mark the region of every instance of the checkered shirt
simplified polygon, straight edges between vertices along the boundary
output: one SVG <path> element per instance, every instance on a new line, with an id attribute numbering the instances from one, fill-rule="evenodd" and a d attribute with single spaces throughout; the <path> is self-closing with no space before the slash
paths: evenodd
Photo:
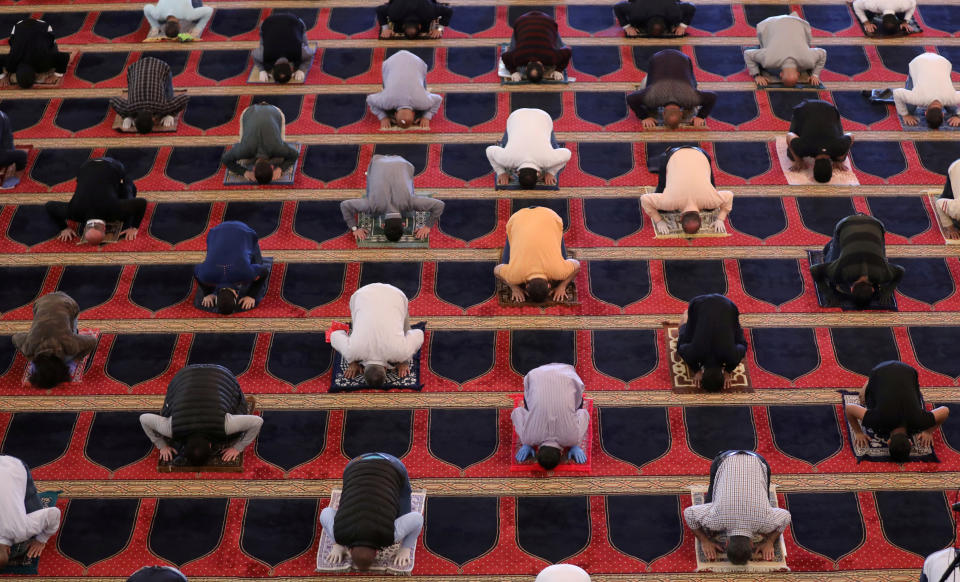
<path id="1" fill-rule="evenodd" d="M 766 534 L 784 531 L 791 521 L 790 513 L 783 509 L 771 507 L 767 486 L 767 471 L 760 459 L 753 455 L 735 454 L 722 461 L 715 477 L 712 502 L 688 507 L 684 512 L 685 521 L 692 530 L 700 529 L 715 533 L 725 532 L 729 536 L 739 535 L 750 537 L 754 534 Z"/>
<path id="2" fill-rule="evenodd" d="M 128 89 L 128 98 L 111 98 L 111 105 L 121 117 L 134 117 L 138 111 L 146 109 L 157 116 L 173 115 L 185 108 L 189 98 L 186 94 L 174 95 L 170 67 L 166 62 L 146 55 L 130 66 L 127 71 Z"/>

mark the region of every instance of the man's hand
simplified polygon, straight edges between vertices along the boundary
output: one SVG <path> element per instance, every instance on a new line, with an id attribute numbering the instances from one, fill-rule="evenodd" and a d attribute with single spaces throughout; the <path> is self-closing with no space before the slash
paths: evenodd
<path id="1" fill-rule="evenodd" d="M 124 130 L 128 130 L 132 129 L 134 125 L 134 121 L 135 121 L 133 117 L 127 117 L 123 119 L 122 125 L 122 129 Z"/>
<path id="2" fill-rule="evenodd" d="M 253 171 L 252 170 L 248 170 L 243 173 L 243 177 L 247 180 L 251 182 L 257 182 L 256 177 Z"/>
<path id="3" fill-rule="evenodd" d="M 951 225 L 945 229 L 945 237 L 950 240 L 956 240 L 960 239 L 960 230 L 958 230 L 956 226 Z"/>
<path id="4" fill-rule="evenodd" d="M 859 432 L 854 434 L 854 443 L 855 447 L 864 449 L 869 447 L 870 438 L 863 432 Z"/>
<path id="5" fill-rule="evenodd" d="M 910 24 L 906 21 L 902 21 L 900 25 L 900 29 L 904 32 L 908 33 L 912 32 Z"/>
<path id="6" fill-rule="evenodd" d="M 587 461 L 587 456 L 583 449 L 578 446 L 572 446 L 568 452 L 567 458 L 571 460 L 578 464 L 583 464 Z"/>
<path id="7" fill-rule="evenodd" d="M 554 70 L 549 77 L 551 80 L 558 81 L 562 81 L 564 80 L 564 76 L 563 72 Z"/>
<path id="8" fill-rule="evenodd" d="M 960 116 L 952 116 L 947 120 L 948 125 L 952 127 L 956 127 L 960 126 Z"/>
<path id="9" fill-rule="evenodd" d="M 753 559 L 761 559 L 765 561 L 772 561 L 775 557 L 775 545 L 773 540 L 769 540 L 764 542 L 757 547 Z"/>
<path id="10" fill-rule="evenodd" d="M 398 376 L 402 378 L 407 376 L 410 372 L 410 366 L 408 362 L 402 362 L 404 363 L 399 363 L 395 366 L 395 370 Z"/>
<path id="11" fill-rule="evenodd" d="M 557 184 L 557 179 L 555 175 L 550 173 L 544 173 L 544 184 L 548 186 L 553 186 Z"/>
<path id="12" fill-rule="evenodd" d="M 255 299 L 249 296 L 245 296 L 240 299 L 238 303 L 240 308 L 243 310 L 248 310 L 253 308 L 255 304 Z"/>
<path id="13" fill-rule="evenodd" d="M 516 454 L 515 458 L 518 463 L 523 462 L 530 458 L 532 458 L 535 454 L 534 448 L 528 445 L 523 445 Z"/>
<path id="14" fill-rule="evenodd" d="M 78 237 L 79 236 L 74 229 L 68 227 L 62 230 L 61 230 L 57 237 L 61 241 L 66 242 Z"/>
<path id="15" fill-rule="evenodd" d="M 692 123 L 694 127 L 706 127 L 706 120 L 703 118 L 699 117 L 695 117 L 692 119 Z"/>
<path id="16" fill-rule="evenodd" d="M 627 25 L 627 26 L 623 28 L 626 37 L 630 38 L 639 36 L 639 31 L 635 27 L 631 25 Z"/>
<path id="17" fill-rule="evenodd" d="M 368 235 L 367 229 L 359 228 L 353 231 L 353 235 L 356 241 L 361 241 L 366 239 Z"/>
<path id="18" fill-rule="evenodd" d="M 424 117 L 422 117 L 414 121 L 413 125 L 414 125 L 426 130 L 430 129 L 430 120 Z"/>
<path id="19" fill-rule="evenodd" d="M 269 78 L 269 74 L 266 70 L 261 70 L 259 73 L 258 77 L 259 81 L 264 83 L 268 82 Z"/>
<path id="20" fill-rule="evenodd" d="M 551 296 L 555 302 L 560 302 L 564 301 L 567 297 L 567 285 L 557 285 L 551 292 Z"/>
<path id="21" fill-rule="evenodd" d="M 834 161 L 832 162 L 832 166 L 834 170 L 843 171 L 846 169 L 845 166 L 845 160 L 840 160 L 842 161 Z"/>
<path id="22" fill-rule="evenodd" d="M 39 557 L 42 553 L 46 546 L 46 542 L 40 542 L 33 538 L 28 544 L 26 556 L 31 559 Z"/>
<path id="23" fill-rule="evenodd" d="M 430 227 L 425 226 L 416 230 L 414 234 L 415 238 L 422 240 L 427 238 L 431 230 Z"/>
<path id="24" fill-rule="evenodd" d="M 863 27 L 866 33 L 870 34 L 874 34 L 877 30 L 877 26 L 871 22 L 869 21 L 864 23 L 863 22 Z"/>
<path id="25" fill-rule="evenodd" d="M 345 547 L 338 544 L 334 544 L 327 556 L 327 560 L 332 564 L 339 564 L 345 561 L 349 554 L 349 550 Z"/>
<path id="26" fill-rule="evenodd" d="M 510 176 L 507 172 L 497 175 L 497 184 L 503 186 L 510 185 Z"/>
<path id="27" fill-rule="evenodd" d="M 698 388 L 702 387 L 701 386 L 702 378 L 703 374 L 703 370 L 702 368 L 696 372 L 695 373 L 693 377 L 693 381 L 695 386 Z"/>
<path id="28" fill-rule="evenodd" d="M 399 568 L 403 568 L 410 565 L 412 561 L 412 553 L 411 548 L 401 547 L 394 559 L 394 566 Z"/>
<path id="29" fill-rule="evenodd" d="M 658 234 L 665 235 L 670 233 L 670 228 L 665 220 L 661 220 L 655 223 L 655 229 Z"/>
<path id="30" fill-rule="evenodd" d="M 702 548 L 705 556 L 708 561 L 715 561 L 717 558 L 717 554 L 724 552 L 724 548 L 716 542 L 710 539 L 706 539 L 704 536 L 700 538 Z"/>
<path id="31" fill-rule="evenodd" d="M 215 306 L 217 302 L 217 295 L 212 292 L 211 294 L 204 296 L 201 303 L 203 307 L 210 308 Z"/>
<path id="32" fill-rule="evenodd" d="M 913 115 L 907 115 L 902 117 L 903 123 L 909 126 L 914 126 L 918 125 L 918 118 Z"/>
<path id="33" fill-rule="evenodd" d="M 234 460 L 238 457 L 240 453 L 236 448 L 231 447 L 224 450 L 221 455 L 221 459 L 226 462 L 230 462 Z"/>
<path id="34" fill-rule="evenodd" d="M 520 287 L 516 285 L 510 285 L 511 293 L 511 298 L 513 302 L 521 303 L 526 300 L 526 296 L 524 290 Z"/>
<path id="35" fill-rule="evenodd" d="M 159 451 L 160 459 L 163 461 L 168 462 L 172 460 L 177 453 L 177 450 L 172 447 L 168 446 L 163 446 Z"/>
<path id="36" fill-rule="evenodd" d="M 272 180 L 274 181 L 280 179 L 283 173 L 283 169 L 282 168 L 278 166 L 273 169 Z"/>
<path id="37" fill-rule="evenodd" d="M 769 82 L 764 75 L 760 74 L 754 77 L 755 81 L 758 86 L 763 87 L 768 86 Z"/>
<path id="38" fill-rule="evenodd" d="M 724 234 L 727 232 L 726 229 L 724 221 L 718 219 L 715 223 L 715 232 L 720 234 Z"/>
<path id="39" fill-rule="evenodd" d="M 654 117 L 646 117 L 641 122 L 643 128 L 648 129 L 652 129 L 656 127 L 656 121 Z"/>
<path id="40" fill-rule="evenodd" d="M 347 379 L 351 379 L 357 377 L 361 373 L 363 369 L 362 365 L 358 362 L 351 362 L 348 366 L 347 370 L 344 373 L 344 377 Z"/>
<path id="41" fill-rule="evenodd" d="M 380 120 L 380 129 L 382 130 L 386 130 L 391 128 L 393 124 L 393 123 L 390 117 L 388 116 Z"/>
<path id="42" fill-rule="evenodd" d="M 174 126 L 175 118 L 171 115 L 166 115 L 161 120 L 161 125 L 166 128 L 170 128 Z"/>
<path id="43" fill-rule="evenodd" d="M 820 85 L 820 79 L 817 75 L 811 74 L 809 77 L 809 85 L 813 86 L 817 86 Z"/>
<path id="44" fill-rule="evenodd" d="M 914 436 L 914 441 L 918 447 L 923 447 L 932 446 L 933 442 L 933 435 L 931 430 L 927 430 L 919 433 Z"/>
<path id="45" fill-rule="evenodd" d="M 797 156 L 790 168 L 791 171 L 801 171 L 807 168 L 808 166 L 805 160 L 801 156 Z"/>
<path id="46" fill-rule="evenodd" d="M 522 77 L 521 73 L 517 72 L 515 72 L 511 74 L 510 78 L 512 82 L 520 82 L 522 81 Z"/>
<path id="47" fill-rule="evenodd" d="M 389 25 L 385 25 L 381 27 L 380 34 L 380 39 L 389 39 L 393 37 L 394 33 L 392 29 Z"/>
<path id="48" fill-rule="evenodd" d="M 149 31 L 148 36 L 158 36 L 161 34 L 161 30 L 159 28 L 151 27 Z"/>
<path id="49" fill-rule="evenodd" d="M 119 236 L 124 239 L 130 241 L 136 240 L 138 232 L 138 228 L 129 228 L 120 232 Z"/>
<path id="50" fill-rule="evenodd" d="M 443 29 L 439 27 L 435 27 L 430 30 L 429 37 L 432 39 L 438 39 L 442 38 L 443 34 Z"/>
<path id="51" fill-rule="evenodd" d="M 305 74 L 302 70 L 298 70 L 294 72 L 293 76 L 293 80 L 297 82 L 302 82 L 305 78 Z"/>

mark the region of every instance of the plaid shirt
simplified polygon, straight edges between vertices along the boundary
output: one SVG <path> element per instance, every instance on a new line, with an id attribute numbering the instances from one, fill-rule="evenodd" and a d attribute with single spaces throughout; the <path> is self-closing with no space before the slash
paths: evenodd
<path id="1" fill-rule="evenodd" d="M 693 530 L 700 529 L 715 533 L 725 532 L 729 536 L 739 535 L 751 537 L 754 533 L 765 534 L 784 531 L 791 521 L 790 513 L 783 509 L 771 507 L 768 493 L 766 468 L 755 455 L 735 454 L 722 461 L 715 478 L 712 502 L 688 507 L 684 512 L 686 523 Z"/>
<path id="2" fill-rule="evenodd" d="M 174 95 L 171 70 L 167 63 L 154 57 L 144 56 L 129 67 L 127 72 L 128 88 L 128 98 L 111 97 L 110 104 L 121 117 L 133 117 L 141 110 L 147 110 L 157 116 L 173 115 L 185 108 L 189 98 L 186 94 Z"/>

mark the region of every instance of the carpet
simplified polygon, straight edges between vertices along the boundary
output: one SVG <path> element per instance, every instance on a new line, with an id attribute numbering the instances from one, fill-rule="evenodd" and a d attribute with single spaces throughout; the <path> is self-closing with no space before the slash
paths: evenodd
<path id="1" fill-rule="evenodd" d="M 331 350 L 333 358 L 331 381 L 329 389 L 329 393 L 350 392 L 371 389 L 367 384 L 362 374 L 350 379 L 343 376 L 350 364 L 335 350 Z M 400 390 L 404 389 L 420 391 L 424 386 L 421 375 L 421 348 L 413 356 L 409 362 L 409 373 L 401 378 L 394 369 L 387 370 L 386 380 L 380 390 Z M 425 330 L 426 322 L 421 322 L 411 326 L 411 329 Z"/>
<path id="2" fill-rule="evenodd" d="M 691 369 L 677 352 L 679 333 L 679 327 L 664 327 L 664 335 L 666 342 L 666 352 L 668 356 L 670 374 L 673 392 L 679 394 L 706 393 L 703 389 L 696 386 Z M 750 375 L 743 360 L 739 365 L 733 370 L 730 388 L 724 388 L 723 393 L 753 393 L 754 389 L 750 381 Z"/>
<path id="3" fill-rule="evenodd" d="M 779 165 L 789 185 L 813 185 L 820 184 L 813 177 L 813 161 L 807 160 L 807 168 L 798 172 L 791 169 L 793 162 L 789 159 L 786 138 L 779 135 L 776 139 L 776 148 Z M 851 159 L 849 154 L 843 163 L 843 170 L 833 170 L 829 184 L 834 185 L 847 185 L 856 186 L 861 185 L 851 166 Z"/>
<path id="4" fill-rule="evenodd" d="M 876 462 L 892 462 L 886 440 L 877 435 L 872 429 L 865 427 L 858 421 L 860 428 L 869 438 L 868 447 L 859 447 L 855 444 L 849 418 L 844 414 L 846 422 L 846 435 L 852 452 L 858 463 L 865 460 Z M 940 462 L 932 446 L 921 447 L 914 442 L 910 452 L 910 462 Z M 859 392 L 844 390 L 840 390 L 841 397 L 841 412 L 846 404 L 862 405 Z"/>
<path id="5" fill-rule="evenodd" d="M 593 427 L 595 416 L 592 398 L 583 397 L 583 407 L 589 412 L 591 420 L 591 426 L 578 446 L 587 454 L 587 461 L 581 465 L 566 457 L 568 449 L 564 451 L 564 455 L 559 465 L 552 469 L 552 474 L 569 473 L 590 473 L 594 454 L 592 443 Z M 515 430 L 511 430 L 512 442 L 510 452 L 510 471 L 519 472 L 534 474 L 546 471 L 533 458 L 521 463 L 516 462 L 515 454 L 523 446 Z M 513 394 L 512 396 L 514 408 L 524 406 L 524 394 Z"/>

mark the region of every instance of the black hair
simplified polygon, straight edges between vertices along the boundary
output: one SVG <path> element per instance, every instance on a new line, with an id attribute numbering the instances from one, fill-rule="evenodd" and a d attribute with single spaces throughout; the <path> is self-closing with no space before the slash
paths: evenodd
<path id="1" fill-rule="evenodd" d="M 371 364 L 364 367 L 364 378 L 369 388 L 380 389 L 384 385 L 386 378 L 386 371 L 383 366 Z"/>
<path id="2" fill-rule="evenodd" d="M 534 303 L 543 303 L 548 299 L 549 289 L 549 282 L 543 278 L 534 278 L 527 282 L 525 286 L 526 293 L 530 301 Z"/>
<path id="3" fill-rule="evenodd" d="M 190 466 L 203 466 L 207 464 L 212 454 L 212 445 L 210 439 L 199 433 L 194 433 L 189 436 L 183 448 L 182 454 Z"/>
<path id="4" fill-rule="evenodd" d="M 532 83 L 540 83 L 544 77 L 544 66 L 539 62 L 531 62 L 526 65 L 526 75 L 528 80 Z"/>
<path id="5" fill-rule="evenodd" d="M 293 69 L 290 63 L 286 61 L 275 64 L 273 68 L 272 73 L 275 82 L 282 84 L 286 84 L 291 80 L 293 73 Z"/>
<path id="6" fill-rule="evenodd" d="M 872 299 L 874 294 L 874 288 L 872 284 L 866 281 L 859 281 L 853 285 L 851 292 L 854 303 L 860 308 L 866 307 Z"/>
<path id="7" fill-rule="evenodd" d="M 70 371 L 68 366 L 59 358 L 55 356 L 47 354 L 42 354 L 35 357 L 32 362 L 34 367 L 34 371 L 29 378 L 30 383 L 37 388 L 48 389 L 70 380 Z"/>
<path id="8" fill-rule="evenodd" d="M 814 164 L 813 175 L 815 180 L 820 183 L 828 183 L 832 177 L 832 161 L 828 158 L 816 158 Z"/>
<path id="9" fill-rule="evenodd" d="M 397 242 L 402 238 L 404 231 L 404 219 L 397 217 L 385 219 L 383 228 L 385 237 L 391 242 Z"/>
<path id="10" fill-rule="evenodd" d="M 36 73 L 33 67 L 29 64 L 25 63 L 21 63 L 16 70 L 17 84 L 24 89 L 28 89 L 32 87 L 36 81 Z"/>
<path id="11" fill-rule="evenodd" d="M 527 190 L 534 189 L 537 183 L 539 172 L 534 168 L 522 168 L 517 171 L 518 180 L 520 187 Z"/>
<path id="12" fill-rule="evenodd" d="M 647 20 L 645 28 L 646 32 L 649 36 L 658 37 L 662 36 L 666 32 L 667 28 L 666 22 L 664 18 L 659 16 L 655 16 Z"/>
<path id="13" fill-rule="evenodd" d="M 255 179 L 259 184 L 264 185 L 269 184 L 273 178 L 273 167 L 269 160 L 265 158 L 258 158 L 255 162 L 253 170 Z"/>
<path id="14" fill-rule="evenodd" d="M 413 39 L 417 38 L 420 34 L 421 30 L 421 26 L 420 22 L 413 20 L 407 21 L 403 24 L 403 31 L 405 36 L 409 39 Z"/>
<path id="15" fill-rule="evenodd" d="M 932 129 L 937 129 L 942 125 L 944 117 L 943 116 L 943 111 L 942 107 L 927 107 L 925 114 L 925 118 L 929 127 Z"/>
<path id="16" fill-rule="evenodd" d="M 900 26 L 900 19 L 894 14 L 886 14 L 882 16 L 880 29 L 883 33 L 889 35 L 896 34 Z"/>
<path id="17" fill-rule="evenodd" d="M 743 565 L 747 564 L 753 554 L 753 545 L 752 540 L 749 536 L 735 535 L 729 536 L 726 551 L 726 555 L 731 564 L 738 565 Z"/>
<path id="18" fill-rule="evenodd" d="M 228 315 L 234 313 L 237 309 L 237 296 L 231 288 L 225 287 L 218 290 L 217 305 L 219 313 L 223 315 Z"/>
<path id="19" fill-rule="evenodd" d="M 724 379 L 723 370 L 721 366 L 712 366 L 704 368 L 701 380 L 701 387 L 707 392 L 719 392 L 723 389 Z"/>
<path id="20" fill-rule="evenodd" d="M 897 463 L 904 463 L 908 461 L 912 447 L 912 444 L 907 434 L 903 433 L 897 433 L 890 436 L 889 445 L 889 449 L 891 460 Z"/>
<path id="21" fill-rule="evenodd" d="M 562 450 L 556 447 L 548 446 L 540 446 L 536 453 L 536 458 L 539 465 L 546 470 L 553 470 L 560 462 L 562 454 Z"/>
<path id="22" fill-rule="evenodd" d="M 146 110 L 141 110 L 136 113 L 134 124 L 139 134 L 144 134 L 149 133 L 152 131 L 154 124 L 153 114 Z"/>
<path id="23" fill-rule="evenodd" d="M 164 34 L 169 38 L 176 38 L 180 33 L 180 26 L 179 21 L 173 20 L 168 20 L 164 26 Z"/>

